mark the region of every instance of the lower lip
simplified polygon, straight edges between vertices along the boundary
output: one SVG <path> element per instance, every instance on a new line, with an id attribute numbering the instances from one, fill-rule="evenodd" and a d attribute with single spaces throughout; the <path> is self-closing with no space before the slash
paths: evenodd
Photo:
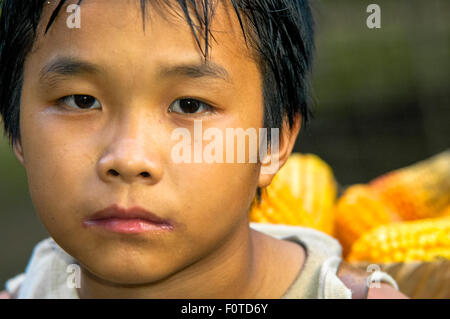
<path id="1" fill-rule="evenodd" d="M 108 219 L 92 220 L 86 221 L 82 224 L 87 227 L 97 227 L 105 229 L 117 233 L 134 234 L 146 232 L 154 232 L 169 231 L 173 229 L 172 225 L 168 224 L 156 224 L 144 219 L 128 219 L 110 218 L 106 218 Z"/>

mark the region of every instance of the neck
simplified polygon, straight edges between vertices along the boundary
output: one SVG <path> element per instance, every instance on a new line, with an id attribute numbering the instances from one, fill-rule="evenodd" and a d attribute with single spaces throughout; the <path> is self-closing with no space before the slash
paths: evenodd
<path id="1" fill-rule="evenodd" d="M 256 298 L 262 283 L 258 278 L 265 278 L 260 272 L 262 263 L 258 262 L 263 251 L 256 238 L 256 232 L 250 229 L 247 221 L 208 255 L 196 262 L 164 279 L 152 283 L 129 286 L 121 285 L 109 282 L 95 276 L 86 269 L 82 267 L 81 286 L 78 293 L 80 298 L 140 298 L 155 299 L 159 298 L 172 299 L 218 298 L 222 299 L 241 298 Z"/>

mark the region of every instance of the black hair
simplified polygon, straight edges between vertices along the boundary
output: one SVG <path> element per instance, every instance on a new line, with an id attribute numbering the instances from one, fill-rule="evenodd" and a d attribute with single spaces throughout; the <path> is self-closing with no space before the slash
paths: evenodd
<path id="1" fill-rule="evenodd" d="M 247 46 L 251 45 L 263 77 L 264 127 L 268 128 L 267 140 L 270 144 L 270 128 L 279 128 L 281 133 L 283 123 L 286 119 L 290 128 L 296 115 L 302 115 L 302 127 L 306 127 L 312 114 L 310 104 L 310 75 L 313 63 L 314 47 L 314 24 L 309 0 L 229 0 L 238 18 Z M 37 28 L 41 18 L 43 7 L 47 0 L 0 0 L 0 113 L 3 119 L 4 133 L 8 138 L 11 145 L 20 139 L 20 99 L 23 80 L 23 70 L 26 57 L 32 48 L 37 35 Z M 210 43 L 209 38 L 215 39 L 209 30 L 214 11 L 214 0 L 140 0 L 145 29 L 146 4 L 152 4 L 161 10 L 161 3 L 171 9 L 176 2 L 183 13 L 188 24 L 203 55 L 207 60 Z M 45 34 L 49 30 L 66 0 L 60 0 L 45 27 Z M 204 50 L 201 45 L 200 37 L 204 38 Z M 256 197 L 260 198 L 261 190 L 258 188 Z M 79 6 L 83 0 L 78 0 Z"/>

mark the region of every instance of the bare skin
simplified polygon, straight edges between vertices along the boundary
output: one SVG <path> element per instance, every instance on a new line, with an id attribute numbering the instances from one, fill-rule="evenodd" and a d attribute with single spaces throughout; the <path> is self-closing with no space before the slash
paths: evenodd
<path id="1" fill-rule="evenodd" d="M 50 3 L 44 10 L 36 43 L 25 64 L 20 118 L 21 139 L 14 147 L 15 154 L 26 170 L 31 196 L 36 210 L 50 234 L 61 247 L 80 262 L 82 270 L 81 298 L 280 298 L 296 278 L 304 262 L 304 253 L 301 246 L 264 235 L 249 228 L 248 211 L 257 186 L 266 187 L 275 174 L 261 174 L 262 163 L 173 163 L 170 151 L 176 142 L 171 140 L 172 130 L 181 127 L 193 131 L 194 118 L 203 120 L 203 129 L 214 127 L 225 133 L 225 128 L 261 128 L 263 123 L 262 76 L 250 50 L 246 46 L 236 17 L 230 9 L 219 4 L 212 27 L 215 38 L 209 60 L 222 66 L 228 73 L 228 81 L 209 76 L 196 77 L 172 72 L 161 72 L 161 68 L 188 63 L 201 64 L 203 58 L 184 19 L 171 14 L 164 18 L 153 11 L 144 33 L 138 1 L 89 0 L 81 5 L 82 25 L 80 29 L 67 29 L 64 16 L 59 17 L 46 36 L 43 30 L 55 5 Z M 173 231 L 163 234 L 145 233 L 131 236 L 82 227 L 82 221 L 96 211 L 115 203 L 127 207 L 138 205 L 165 219 L 170 219 L 175 226 Z M 76 74 L 41 77 L 44 68 L 58 57 L 67 57 L 97 65 L 94 73 L 90 67 Z M 290 154 L 299 131 L 301 118 L 297 117 L 293 126 L 282 131 L 278 156 L 281 168 Z M 214 111 L 205 107 L 199 112 L 191 113 L 169 110 L 177 100 L 190 97 L 212 105 Z M 96 101 L 90 109 L 81 109 L 70 99 L 58 104 L 62 97 L 72 95 L 90 96 Z M 118 175 L 109 174 L 113 169 Z"/>

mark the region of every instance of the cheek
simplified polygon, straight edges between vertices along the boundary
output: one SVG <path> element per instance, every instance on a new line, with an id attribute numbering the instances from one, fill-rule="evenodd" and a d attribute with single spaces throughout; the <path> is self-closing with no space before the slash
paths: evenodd
<path id="1" fill-rule="evenodd" d="M 180 164 L 171 163 L 169 170 L 171 177 L 174 182 L 180 211 L 180 216 L 190 225 L 192 240 L 202 242 L 211 241 L 212 236 L 216 239 L 234 228 L 238 223 L 242 223 L 244 218 L 248 218 L 248 210 L 253 200 L 258 183 L 260 163 L 249 163 L 250 141 L 247 137 L 242 145 L 242 139 L 227 136 L 227 128 L 241 129 L 245 131 L 249 129 L 254 129 L 256 138 L 262 123 L 259 116 L 246 117 L 244 114 L 238 113 L 221 120 L 220 124 L 215 122 L 203 125 L 203 133 L 209 128 L 218 128 L 221 134 L 216 135 L 217 139 L 222 140 L 221 144 L 223 151 L 223 163 L 212 162 L 208 164 L 205 160 L 205 152 L 213 141 L 203 136 L 201 159 L 202 163 Z M 245 163 L 238 163 L 238 154 L 244 154 Z M 234 154 L 229 163 L 226 155 L 230 152 Z M 256 152 L 258 155 L 258 140 L 254 143 Z M 192 147 L 191 161 L 194 157 L 195 147 Z M 257 107 L 253 108 L 259 111 Z"/>
<path id="2" fill-rule="evenodd" d="M 180 206 L 179 215 L 188 225 L 187 230 L 190 241 L 198 242 L 199 246 L 209 242 L 214 242 L 210 238 L 220 238 L 232 229 L 247 216 L 249 206 L 253 198 L 258 178 L 256 164 L 232 164 L 218 163 L 208 164 L 201 163 L 180 166 L 176 168 L 181 176 L 178 187 L 178 202 Z"/>
<path id="3" fill-rule="evenodd" d="M 74 136 L 73 132 L 58 126 L 47 117 L 39 114 L 29 114 L 25 106 L 21 123 L 21 130 L 27 176 L 30 192 L 34 206 L 47 228 L 51 228 L 53 224 L 67 224 L 70 219 L 63 218 L 63 211 L 70 211 L 71 204 L 76 202 L 75 198 L 79 193 L 79 189 L 87 175 L 86 170 L 89 166 L 88 158 L 82 155 L 86 153 L 87 145 L 81 145 Z"/>

